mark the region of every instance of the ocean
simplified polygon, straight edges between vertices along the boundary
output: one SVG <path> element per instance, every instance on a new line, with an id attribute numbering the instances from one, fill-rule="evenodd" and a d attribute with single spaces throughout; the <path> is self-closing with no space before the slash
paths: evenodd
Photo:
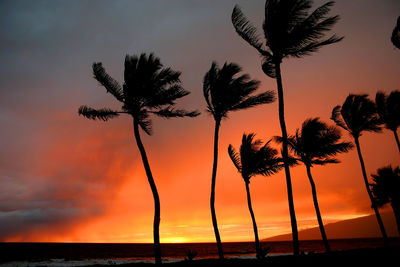
<path id="1" fill-rule="evenodd" d="M 0 243 L 0 266 L 82 266 L 90 264 L 98 264 L 115 265 L 124 263 L 147 262 L 154 263 L 153 254 L 153 244 L 109 243 L 4 243 Z M 215 243 L 178 243 L 176 244 L 161 244 L 163 259 L 164 262 L 171 262 L 185 260 L 187 250 L 198 252 L 195 259 L 214 258 L 218 257 L 217 249 Z M 336 239 L 330 240 L 331 250 L 344 250 L 362 248 L 372 248 L 384 246 L 381 238 L 365 238 L 363 239 Z M 228 258 L 251 258 L 255 257 L 255 249 L 254 242 L 232 242 L 223 244 L 224 255 Z M 268 256 L 287 255 L 292 253 L 292 245 L 291 241 L 262 242 L 262 246 L 272 248 Z M 324 252 L 324 247 L 322 241 L 318 240 L 310 240 L 308 241 L 300 241 L 300 250 L 305 253 L 316 252 Z M 400 245 L 400 238 L 394 238 L 390 240 L 393 245 Z"/>

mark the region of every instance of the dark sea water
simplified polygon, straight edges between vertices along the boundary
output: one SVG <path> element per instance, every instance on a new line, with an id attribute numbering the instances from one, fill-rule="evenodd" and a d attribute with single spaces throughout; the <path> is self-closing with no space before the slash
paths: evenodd
<path id="1" fill-rule="evenodd" d="M 61 266 L 65 263 L 78 266 L 85 262 L 93 263 L 99 263 L 92 260 L 101 260 L 101 263 L 117 264 L 124 262 L 153 261 L 153 244 L 130 244 L 126 243 L 122 244 L 110 243 L 106 244 L 92 243 L 0 243 L 0 265 L 11 266 L 36 266 L 32 263 L 38 263 L 46 265 Z M 187 250 L 196 251 L 198 254 L 195 259 L 206 258 L 218 258 L 216 243 L 184 243 L 182 244 L 162 244 L 162 249 L 163 259 L 171 261 L 181 260 L 185 259 Z M 372 248 L 384 246 L 381 238 L 369 238 L 367 239 L 338 239 L 330 240 L 331 250 L 344 250 L 362 248 Z M 250 242 L 234 242 L 230 243 L 223 243 L 223 247 L 226 257 L 254 257 L 255 253 L 254 243 Z M 281 242 L 263 242 L 261 246 L 272 248 L 269 255 L 292 254 L 292 243 L 289 241 Z M 319 240 L 311 240 L 309 241 L 300 241 L 300 250 L 303 252 L 324 252 L 323 242 Z M 400 245 L 400 239 L 391 239 L 392 245 Z"/>

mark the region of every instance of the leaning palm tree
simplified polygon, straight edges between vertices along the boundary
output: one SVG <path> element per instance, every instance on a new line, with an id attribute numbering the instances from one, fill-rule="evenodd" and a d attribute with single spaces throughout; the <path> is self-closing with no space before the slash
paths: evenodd
<path id="1" fill-rule="evenodd" d="M 327 252 L 330 252 L 330 246 L 326 234 L 319 208 L 315 183 L 311 174 L 311 168 L 315 165 L 324 165 L 330 163 L 340 163 L 334 156 L 339 153 L 343 153 L 348 151 L 352 148 L 352 144 L 347 142 L 340 142 L 341 134 L 336 127 L 330 127 L 318 118 L 312 118 L 303 122 L 301 130 L 297 129 L 295 135 L 288 137 L 288 144 L 289 148 L 295 155 L 294 159 L 301 162 L 305 165 L 307 173 L 311 186 L 314 205 L 319 226 L 322 238 Z M 276 136 L 276 140 L 281 143 L 283 138 Z"/>
<path id="2" fill-rule="evenodd" d="M 376 107 L 374 103 L 366 97 L 368 95 L 356 95 L 350 94 L 346 99 L 343 105 L 334 107 L 331 118 L 338 126 L 348 131 L 353 138 L 356 146 L 361 166 L 362 173 L 368 195 L 371 201 L 377 220 L 380 229 L 386 246 L 388 243 L 387 235 L 379 212 L 370 189 L 364 162 L 362 155 L 359 141 L 359 137 L 366 131 L 375 132 L 380 132 L 381 130 L 380 124 L 381 124 L 380 120 L 376 112 Z"/>
<path id="3" fill-rule="evenodd" d="M 207 106 L 207 111 L 212 114 L 215 121 L 214 142 L 214 156 L 212 174 L 210 205 L 213 226 L 220 260 L 224 258 L 215 210 L 215 189 L 218 155 L 218 139 L 221 120 L 227 118 L 229 111 L 236 111 L 256 106 L 262 104 L 270 103 L 274 101 L 274 93 L 270 91 L 254 95 L 250 95 L 257 90 L 260 82 L 256 80 L 251 80 L 250 76 L 246 74 L 240 74 L 241 68 L 237 65 L 233 63 L 225 63 L 220 69 L 214 61 L 210 69 L 205 75 L 203 85 L 203 91 Z"/>
<path id="4" fill-rule="evenodd" d="M 399 151 L 400 151 L 400 143 L 398 135 L 397 130 L 400 125 L 400 91 L 392 91 L 388 97 L 382 92 L 377 92 L 375 100 L 377 108 L 377 113 L 384 124 L 385 128 L 386 128 L 392 131 L 394 135 Z"/>
<path id="5" fill-rule="evenodd" d="M 386 166 L 388 167 L 381 168 L 377 170 L 377 174 L 372 174 L 373 181 L 374 182 L 370 184 L 372 192 L 378 206 L 381 207 L 389 203 L 390 203 L 395 216 L 398 232 L 400 235 L 400 170 L 398 166 L 394 169 L 390 166 Z"/>
<path id="6" fill-rule="evenodd" d="M 282 154 L 285 164 L 285 169 L 288 199 L 292 230 L 294 255 L 299 254 L 298 234 L 297 225 L 294 207 L 291 181 L 288 158 L 288 148 L 287 133 L 284 114 L 284 100 L 281 70 L 281 64 L 283 59 L 289 57 L 294 57 L 299 58 L 317 51 L 323 46 L 338 42 L 343 39 L 334 35 L 326 39 L 323 39 L 325 32 L 329 31 L 338 20 L 340 16 L 326 17 L 329 11 L 334 2 L 330 1 L 316 9 L 309 15 L 309 11 L 312 6 L 313 0 L 266 0 L 265 7 L 265 19 L 263 25 L 264 36 L 266 38 L 264 46 L 255 28 L 244 15 L 238 6 L 235 6 L 232 15 L 232 22 L 237 33 L 247 42 L 258 51 L 263 60 L 262 68 L 265 74 L 270 77 L 276 79 L 279 104 L 279 117 L 282 134 Z"/>
<path id="7" fill-rule="evenodd" d="M 161 264 L 161 253 L 159 235 L 160 213 L 160 201 L 155 182 L 151 171 L 146 152 L 141 140 L 139 129 L 140 127 L 146 134 L 151 135 L 152 132 L 150 116 L 153 114 L 164 118 L 179 117 L 194 117 L 200 114 L 196 111 L 188 112 L 184 110 L 174 108 L 176 100 L 189 94 L 190 93 L 181 87 L 180 76 L 181 73 L 170 68 L 164 68 L 159 59 L 152 54 L 148 55 L 142 54 L 139 56 L 131 56 L 127 55 L 125 59 L 124 82 L 123 87 L 107 73 L 101 63 L 93 63 L 93 70 L 94 78 L 111 94 L 122 104 L 121 110 L 114 110 L 106 108 L 99 109 L 95 109 L 85 106 L 79 108 L 78 113 L 89 119 L 106 121 L 122 114 L 130 115 L 133 120 L 133 125 L 134 135 L 151 189 L 153 195 L 155 208 L 153 228 L 155 259 L 156 264 Z"/>
<path id="8" fill-rule="evenodd" d="M 256 221 L 252 207 L 249 185 L 251 177 L 258 175 L 269 176 L 279 171 L 283 167 L 281 159 L 277 157 L 278 152 L 273 148 L 270 145 L 271 140 L 262 146 L 262 140 L 254 140 L 255 134 L 253 133 L 247 135 L 243 133 L 242 142 L 240 149 L 240 154 L 238 154 L 231 144 L 228 148 L 228 153 L 233 163 L 242 177 L 245 183 L 247 196 L 248 206 L 252 221 L 255 239 L 257 258 L 263 258 L 265 254 L 260 245 Z"/>
<path id="9" fill-rule="evenodd" d="M 397 20 L 397 23 L 392 33 L 391 40 L 394 46 L 400 49 L 400 15 Z"/>

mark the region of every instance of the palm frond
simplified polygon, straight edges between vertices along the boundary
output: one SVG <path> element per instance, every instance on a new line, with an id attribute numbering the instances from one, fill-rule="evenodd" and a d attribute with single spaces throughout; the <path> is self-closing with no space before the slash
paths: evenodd
<path id="1" fill-rule="evenodd" d="M 366 94 L 362 95 L 356 95 L 350 94 L 346 99 L 341 109 L 341 114 L 343 119 L 346 123 L 347 127 L 350 129 L 353 136 L 360 136 L 363 131 L 379 132 L 382 130 L 380 125 L 383 124 L 376 113 L 376 108 L 375 103 L 370 100 Z"/>
<path id="2" fill-rule="evenodd" d="M 325 159 L 315 159 L 311 161 L 311 166 L 314 165 L 324 165 L 329 164 L 340 163 L 340 161 L 336 159 L 332 158 L 327 158 Z"/>
<path id="3" fill-rule="evenodd" d="M 298 145 L 296 136 L 291 136 L 290 134 L 287 138 L 287 144 L 290 151 L 296 153 L 297 150 L 298 152 L 298 149 L 296 149 Z M 276 143 L 281 144 L 283 143 L 283 138 L 280 136 L 275 136 L 271 139 L 274 140 Z"/>
<path id="4" fill-rule="evenodd" d="M 334 107 L 332 111 L 331 118 L 336 124 L 337 125 L 342 128 L 346 130 L 346 131 L 350 131 L 346 124 L 341 117 L 341 106 L 339 105 L 335 107 Z"/>
<path id="5" fill-rule="evenodd" d="M 148 107 L 160 107 L 166 105 L 174 105 L 176 100 L 190 94 L 190 93 L 183 88 L 180 84 L 175 84 L 166 89 L 159 89 L 158 91 L 154 92 L 152 96 L 145 99 L 145 105 Z"/>
<path id="6" fill-rule="evenodd" d="M 262 146 L 262 141 L 257 139 L 257 140 L 254 139 L 255 135 L 253 132 L 249 134 L 244 134 L 242 138 L 242 143 L 240 149 L 240 158 L 242 170 L 242 174 L 243 178 L 247 177 L 249 178 L 253 176 L 258 175 L 268 176 L 273 174 L 277 172 L 283 168 L 282 160 L 277 157 L 277 150 L 271 147 L 271 139 Z"/>
<path id="7" fill-rule="evenodd" d="M 258 51 L 261 55 L 266 56 L 272 56 L 269 52 L 262 49 L 262 43 L 256 29 L 245 16 L 238 5 L 236 5 L 233 10 L 231 17 L 232 23 L 236 31 L 241 37 Z"/>
<path id="8" fill-rule="evenodd" d="M 272 59 L 272 57 L 265 57 L 263 62 L 262 65 L 262 69 L 265 74 L 271 78 L 276 78 L 276 74 L 275 65 Z"/>
<path id="9" fill-rule="evenodd" d="M 208 111 L 213 115 L 215 120 L 219 120 L 226 117 L 229 111 L 244 109 L 271 102 L 274 100 L 273 93 L 269 91 L 265 93 L 256 95 L 250 95 L 256 91 L 260 83 L 259 81 L 251 79 L 249 75 L 245 74 L 240 74 L 241 68 L 237 64 L 231 63 L 225 63 L 220 69 L 215 62 L 213 62 L 211 68 L 205 75 L 203 83 L 203 92 L 207 105 Z"/>
<path id="10" fill-rule="evenodd" d="M 400 15 L 397 20 L 397 24 L 393 30 L 391 37 L 391 42 L 392 40 L 393 45 L 399 49 L 400 49 Z"/>
<path id="11" fill-rule="evenodd" d="M 124 101 L 124 97 L 122 88 L 120 84 L 114 79 L 109 75 L 106 72 L 104 68 L 101 63 L 93 63 L 92 69 L 93 69 L 94 78 L 103 86 L 106 88 L 107 92 L 112 94 L 118 101 L 122 102 Z"/>
<path id="12" fill-rule="evenodd" d="M 253 107 L 258 105 L 271 103 L 275 101 L 275 95 L 274 91 L 266 91 L 266 92 L 256 95 L 250 96 L 246 98 L 242 101 L 232 106 L 230 110 L 234 111 L 237 110 L 245 109 Z"/>
<path id="13" fill-rule="evenodd" d="M 344 153 L 349 151 L 353 147 L 351 143 L 345 142 L 340 142 L 341 135 L 339 130 L 335 127 L 330 127 L 325 123 L 319 120 L 319 118 L 311 118 L 304 121 L 302 125 L 301 130 L 297 129 L 295 136 L 288 136 L 288 147 L 295 155 L 299 157 L 302 162 L 307 165 L 317 164 L 321 165 L 329 163 L 339 162 L 333 157 L 339 153 Z M 280 142 L 282 142 L 282 138 L 274 138 Z"/>
<path id="14" fill-rule="evenodd" d="M 149 117 L 149 111 L 146 109 L 141 109 L 134 117 L 142 130 L 148 135 L 152 135 L 152 123 Z"/>
<path id="15" fill-rule="evenodd" d="M 119 112 L 106 108 L 98 109 L 94 109 L 90 107 L 83 105 L 78 109 L 78 114 L 83 116 L 89 119 L 95 120 L 99 120 L 106 121 L 115 117 L 119 116 Z"/>
<path id="16" fill-rule="evenodd" d="M 384 92 L 378 91 L 376 94 L 375 101 L 377 109 L 377 113 L 382 120 L 384 120 L 386 113 L 385 111 L 387 107 L 386 108 L 387 97 Z"/>
<path id="17" fill-rule="evenodd" d="M 375 100 L 377 113 L 382 123 L 384 123 L 386 128 L 395 132 L 400 125 L 400 91 L 392 91 L 389 96 L 382 92 L 377 92 Z"/>
<path id="18" fill-rule="evenodd" d="M 310 54 L 318 51 L 320 47 L 331 44 L 336 43 L 342 40 L 345 37 L 339 37 L 335 35 L 334 35 L 329 38 L 325 40 L 321 41 L 317 41 L 308 43 L 305 45 L 301 47 L 297 47 L 288 51 L 288 55 L 291 56 L 299 58 L 306 55 L 310 55 Z"/>
<path id="19" fill-rule="evenodd" d="M 195 117 L 199 115 L 200 113 L 196 111 L 192 111 L 190 112 L 180 109 L 174 109 L 173 107 L 169 106 L 168 107 L 154 111 L 152 111 L 150 112 L 158 116 L 166 118 L 179 117 Z"/>
<path id="20" fill-rule="evenodd" d="M 240 157 L 239 155 L 233 147 L 234 146 L 230 145 L 228 147 L 228 153 L 235 167 L 237 168 L 238 172 L 241 172 L 242 170 L 241 162 L 240 161 Z"/>
<path id="21" fill-rule="evenodd" d="M 314 10 L 310 15 L 309 12 L 312 5 L 312 1 L 306 0 L 288 0 L 284 1 L 276 0 L 267 0 L 265 6 L 265 20 L 263 24 L 263 28 L 266 41 L 266 45 L 270 50 L 275 62 L 280 62 L 285 57 L 301 57 L 317 51 L 323 46 L 338 42 L 344 38 L 334 35 L 324 40 L 321 40 L 327 31 L 331 30 L 333 26 L 338 20 L 340 16 L 327 16 L 334 2 L 330 1 Z M 264 68 L 268 70 L 273 68 Z"/>
<path id="22" fill-rule="evenodd" d="M 154 86 L 159 88 L 163 88 L 166 86 L 175 84 L 181 82 L 180 79 L 181 72 L 172 70 L 170 67 L 162 69 L 158 72 L 154 73 L 154 82 L 155 80 Z"/>
<path id="23" fill-rule="evenodd" d="M 370 184 L 371 190 L 376 201 L 378 206 L 383 206 L 388 203 L 394 204 L 398 201 L 398 197 L 400 194 L 400 171 L 399 167 L 393 168 L 390 165 L 385 167 L 378 169 L 376 174 L 371 174 L 373 182 Z"/>
<path id="24" fill-rule="evenodd" d="M 218 67 L 216 62 L 212 62 L 211 68 L 209 70 L 205 75 L 203 81 L 203 94 L 207 104 L 207 111 L 209 112 L 216 118 L 217 114 L 216 111 L 213 106 L 212 101 L 211 90 L 217 90 L 215 89 L 214 89 L 217 82 L 218 71 Z"/>
<path id="25" fill-rule="evenodd" d="M 343 39 L 343 37 L 338 37 L 334 35 L 326 40 L 320 41 L 327 31 L 331 30 L 334 25 L 339 20 L 339 16 L 326 17 L 326 16 L 335 2 L 330 1 L 318 8 L 302 21 L 296 24 L 292 30 L 288 34 L 288 41 L 286 46 L 283 50 L 285 55 L 299 57 L 318 51 L 319 47 L 337 42 Z"/>
<path id="26" fill-rule="evenodd" d="M 330 1 L 317 8 L 304 20 L 300 23 L 301 26 L 307 28 L 308 28 L 315 25 L 329 13 L 330 9 L 334 4 L 334 1 Z M 296 27 L 292 30 L 295 31 L 297 27 Z"/>

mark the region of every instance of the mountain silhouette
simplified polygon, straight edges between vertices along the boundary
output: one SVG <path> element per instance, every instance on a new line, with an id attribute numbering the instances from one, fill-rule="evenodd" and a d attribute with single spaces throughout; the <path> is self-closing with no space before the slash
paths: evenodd
<path id="1" fill-rule="evenodd" d="M 331 239 L 363 238 L 375 238 L 382 237 L 374 214 L 360 217 L 354 219 L 350 219 L 324 225 L 328 237 Z M 396 225 L 394 216 L 392 212 L 386 212 L 381 214 L 388 236 L 393 237 L 397 237 Z M 318 227 L 314 227 L 299 231 L 299 239 L 304 240 L 316 240 L 321 239 L 321 234 Z M 292 237 L 291 233 L 265 238 L 261 241 L 290 241 Z"/>

